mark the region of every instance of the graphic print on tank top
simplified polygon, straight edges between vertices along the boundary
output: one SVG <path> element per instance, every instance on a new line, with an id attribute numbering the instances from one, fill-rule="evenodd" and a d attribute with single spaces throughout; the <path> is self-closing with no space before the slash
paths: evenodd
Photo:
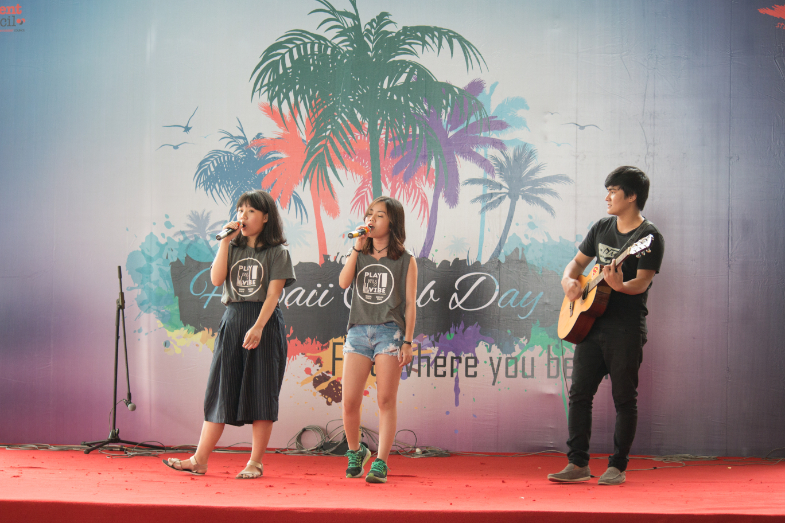
<path id="1" fill-rule="evenodd" d="M 365 267 L 358 272 L 355 283 L 358 296 L 365 302 L 373 305 L 383 303 L 392 295 L 394 285 L 392 272 L 385 266 L 381 264 L 373 264 Z"/>
<path id="2" fill-rule="evenodd" d="M 246 258 L 236 262 L 232 267 L 230 274 L 230 282 L 233 290 L 241 297 L 246 298 L 251 296 L 260 290 L 264 274 L 264 269 L 262 264 L 257 260 L 253 258 Z"/>

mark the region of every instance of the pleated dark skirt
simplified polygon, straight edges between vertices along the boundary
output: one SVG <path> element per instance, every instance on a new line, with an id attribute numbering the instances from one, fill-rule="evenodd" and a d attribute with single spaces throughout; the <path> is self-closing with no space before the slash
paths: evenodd
<path id="1" fill-rule="evenodd" d="M 204 408 L 206 421 L 241 426 L 257 420 L 278 421 L 279 396 L 284 376 L 287 353 L 284 321 L 280 308 L 276 308 L 263 330 L 260 343 L 257 348 L 249 350 L 242 347 L 244 336 L 258 319 L 263 302 L 242 302 L 228 304 L 218 329 L 205 397 Z"/>

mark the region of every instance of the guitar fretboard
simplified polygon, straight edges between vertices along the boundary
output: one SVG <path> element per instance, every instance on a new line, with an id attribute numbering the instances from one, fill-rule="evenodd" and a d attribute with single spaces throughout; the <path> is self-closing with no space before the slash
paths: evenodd
<path id="1" fill-rule="evenodd" d="M 601 270 L 600 273 L 588 282 L 585 289 L 584 293 L 590 292 L 598 285 L 604 280 L 604 275 Z M 620 266 L 628 256 L 632 247 L 632 246 L 623 251 L 621 255 L 616 258 L 616 265 Z"/>

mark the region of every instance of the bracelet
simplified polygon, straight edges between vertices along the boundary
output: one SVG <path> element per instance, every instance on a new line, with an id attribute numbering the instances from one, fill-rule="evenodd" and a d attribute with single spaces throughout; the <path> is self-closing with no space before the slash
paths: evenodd
<path id="1" fill-rule="evenodd" d="M 412 341 L 407 341 L 405 340 L 401 343 L 403 344 L 407 344 L 412 345 Z"/>
<path id="2" fill-rule="evenodd" d="M 354 246 L 352 246 L 352 250 L 353 250 L 359 253 L 363 253 L 362 252 L 361 250 L 357 250 Z"/>

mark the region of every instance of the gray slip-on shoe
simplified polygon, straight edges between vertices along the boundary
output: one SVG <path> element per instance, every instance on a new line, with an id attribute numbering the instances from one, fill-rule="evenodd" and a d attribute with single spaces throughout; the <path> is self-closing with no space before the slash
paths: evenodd
<path id="1" fill-rule="evenodd" d="M 598 482 L 599 485 L 618 485 L 624 483 L 626 480 L 626 472 L 621 472 L 618 468 L 614 467 L 608 467 L 608 469 L 603 473 Z"/>
<path id="2" fill-rule="evenodd" d="M 576 467 L 574 464 L 570 463 L 561 472 L 550 474 L 548 476 L 548 480 L 556 482 L 579 482 L 588 481 L 591 477 L 590 467 L 588 465 L 584 467 Z"/>

